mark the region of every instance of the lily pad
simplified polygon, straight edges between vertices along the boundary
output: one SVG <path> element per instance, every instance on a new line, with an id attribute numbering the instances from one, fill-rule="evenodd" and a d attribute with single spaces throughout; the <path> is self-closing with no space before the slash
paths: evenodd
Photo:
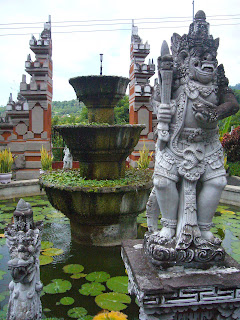
<path id="1" fill-rule="evenodd" d="M 0 302 L 4 300 L 5 300 L 5 295 L 0 294 Z"/>
<path id="2" fill-rule="evenodd" d="M 39 256 L 40 266 L 46 265 L 52 263 L 53 259 L 51 256 L 45 256 L 41 255 Z"/>
<path id="3" fill-rule="evenodd" d="M 63 293 L 71 289 L 72 286 L 70 282 L 66 280 L 62 279 L 53 279 L 50 284 L 46 285 L 43 289 L 45 292 L 50 294 Z"/>
<path id="4" fill-rule="evenodd" d="M 3 274 L 4 275 L 7 273 L 5 271 L 1 270 L 0 271 L 0 280 L 4 279 L 3 278 Z"/>
<path id="5" fill-rule="evenodd" d="M 92 320 L 93 318 L 93 316 L 89 315 L 84 315 L 86 316 L 79 317 L 78 320 Z"/>
<path id="6" fill-rule="evenodd" d="M 104 291 L 106 290 L 105 286 L 99 283 L 95 282 L 90 282 L 92 283 L 86 283 L 81 286 L 81 289 L 79 289 L 80 294 L 88 296 L 96 296 L 100 294 Z"/>
<path id="7" fill-rule="evenodd" d="M 63 271 L 66 273 L 76 274 L 77 273 L 81 273 L 84 269 L 84 267 L 82 265 L 78 264 L 71 264 L 67 265 L 63 267 Z"/>
<path id="8" fill-rule="evenodd" d="M 0 260 L 4 257 L 2 256 L 4 255 L 0 254 Z"/>
<path id="9" fill-rule="evenodd" d="M 105 293 L 98 295 L 95 299 L 96 304 L 97 304 L 100 308 L 109 310 L 110 311 L 120 311 L 127 308 L 127 305 L 125 304 L 129 304 L 131 302 L 131 298 L 128 295 L 120 293 L 113 292 L 111 293 Z"/>
<path id="10" fill-rule="evenodd" d="M 87 313 L 88 313 L 86 309 L 82 307 L 77 307 L 73 308 L 67 311 L 69 312 L 67 313 L 69 317 L 74 318 L 79 318 L 87 315 Z"/>
<path id="11" fill-rule="evenodd" d="M 222 241 L 225 237 L 225 233 L 223 229 L 219 228 L 217 230 L 217 236 L 219 236 Z"/>
<path id="12" fill-rule="evenodd" d="M 62 299 L 61 297 L 60 304 L 65 305 L 72 305 L 73 304 L 75 300 L 71 297 L 63 297 Z"/>
<path id="13" fill-rule="evenodd" d="M 6 238 L 0 238 L 0 246 L 7 244 L 6 243 Z"/>
<path id="14" fill-rule="evenodd" d="M 10 212 L 14 213 L 12 212 L 16 210 L 16 207 L 10 206 L 6 206 L 2 208 L 1 207 L 1 211 L 7 212 L 11 213 Z"/>
<path id="15" fill-rule="evenodd" d="M 109 279 L 108 279 L 106 284 L 109 289 L 115 292 L 128 294 L 128 277 L 126 276 L 116 276 L 118 277 L 113 277 Z"/>
<path id="16" fill-rule="evenodd" d="M 49 241 L 41 241 L 41 249 L 43 250 L 53 247 L 53 243 Z"/>
<path id="17" fill-rule="evenodd" d="M 88 281 L 103 282 L 107 281 L 110 277 L 110 276 L 107 272 L 103 271 L 98 271 L 100 272 L 93 272 L 87 275 L 86 278 Z"/>
<path id="18" fill-rule="evenodd" d="M 83 273 L 77 273 L 70 276 L 72 279 L 78 279 L 83 278 L 87 276 L 87 274 Z"/>
<path id="19" fill-rule="evenodd" d="M 44 255 L 47 256 L 54 256 L 62 254 L 64 251 L 62 249 L 54 248 L 48 248 L 42 251 L 43 256 Z"/>

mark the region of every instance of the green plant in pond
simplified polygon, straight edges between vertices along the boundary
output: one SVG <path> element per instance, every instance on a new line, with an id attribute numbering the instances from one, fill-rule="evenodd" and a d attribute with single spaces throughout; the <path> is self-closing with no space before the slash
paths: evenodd
<path id="1" fill-rule="evenodd" d="M 107 281 L 110 277 L 110 276 L 107 272 L 101 271 L 96 271 L 91 273 L 86 276 L 86 280 L 90 281 L 93 282 L 91 281 L 99 282 L 103 282 Z"/>
<path id="2" fill-rule="evenodd" d="M 93 318 L 93 320 L 127 320 L 127 315 L 121 312 L 117 311 L 113 311 L 109 312 L 108 311 L 104 311 L 100 313 Z"/>
<path id="3" fill-rule="evenodd" d="M 60 304 L 65 305 L 72 305 L 73 304 L 75 300 L 71 297 L 64 297 L 60 299 Z"/>
<path id="4" fill-rule="evenodd" d="M 109 289 L 115 292 L 128 294 L 128 277 L 126 276 L 116 276 L 118 277 L 113 277 L 107 280 L 106 284 Z"/>
<path id="5" fill-rule="evenodd" d="M 73 308 L 67 311 L 69 312 L 67 313 L 69 317 L 74 318 L 80 318 L 87 315 L 87 313 L 88 313 L 86 309 L 82 307 L 77 307 Z"/>
<path id="6" fill-rule="evenodd" d="M 51 256 L 47 256 L 41 255 L 39 256 L 40 266 L 41 266 L 49 264 L 53 262 L 53 258 Z"/>
<path id="7" fill-rule="evenodd" d="M 82 265 L 78 264 L 70 264 L 68 265 L 67 265 L 63 267 L 63 271 L 66 273 L 75 274 L 81 273 L 84 269 L 84 267 Z"/>
<path id="8" fill-rule="evenodd" d="M 41 166 L 43 170 L 51 170 L 52 168 L 52 164 L 53 158 L 50 153 L 51 152 L 48 152 L 42 145 L 41 151 L 40 149 L 41 155 Z"/>
<path id="9" fill-rule="evenodd" d="M 64 293 L 69 290 L 71 289 L 72 285 L 69 281 L 62 279 L 53 279 L 50 284 L 46 285 L 43 289 L 45 293 L 52 294 L 60 293 Z"/>
<path id="10" fill-rule="evenodd" d="M 62 249 L 54 248 L 47 248 L 43 250 L 42 251 L 41 253 L 46 256 L 55 256 L 59 255 L 63 253 L 63 250 Z"/>
<path id="11" fill-rule="evenodd" d="M 2 280 L 4 275 L 6 274 L 6 272 L 2 270 L 0 270 L 0 280 Z"/>
<path id="12" fill-rule="evenodd" d="M 11 170 L 14 160 L 12 154 L 10 150 L 4 149 L 5 150 L 0 150 L 0 173 L 7 173 L 11 172 Z"/>
<path id="13" fill-rule="evenodd" d="M 87 283 L 83 284 L 79 290 L 80 294 L 88 296 L 96 296 L 100 294 L 104 291 L 106 290 L 105 286 L 100 283 L 96 282 L 90 282 L 92 283 Z"/>
<path id="14" fill-rule="evenodd" d="M 125 304 L 129 304 L 131 301 L 131 297 L 125 294 L 112 292 L 110 293 L 105 293 L 98 295 L 95 299 L 96 304 L 97 304 L 100 308 L 109 310 L 110 311 L 120 311 L 127 308 L 127 305 Z"/>

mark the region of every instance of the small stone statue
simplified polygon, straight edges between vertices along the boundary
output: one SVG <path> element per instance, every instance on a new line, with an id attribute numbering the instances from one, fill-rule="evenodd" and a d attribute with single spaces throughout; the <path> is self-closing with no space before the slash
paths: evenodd
<path id="1" fill-rule="evenodd" d="M 154 188 L 150 196 L 147 207 L 148 228 L 149 232 L 145 234 L 144 246 L 153 263 L 158 264 L 165 262 L 188 262 L 195 261 L 202 262 L 223 260 L 225 253 L 220 245 L 221 241 L 211 233 L 212 220 L 221 196 L 222 191 L 226 184 L 223 150 L 219 139 L 217 121 L 238 112 L 239 107 L 233 92 L 228 86 L 228 80 L 225 76 L 223 65 L 218 65 L 216 57 L 220 39 L 214 39 L 209 33 L 209 24 L 203 11 L 198 11 L 195 16 L 194 22 L 190 24 L 189 33 L 182 36 L 174 33 L 171 39 L 172 56 L 165 41 L 162 46 L 161 55 L 158 59 L 158 69 L 159 83 L 155 84 L 152 100 L 152 104 L 158 119 L 158 139 L 156 147 L 156 155 L 154 175 Z M 157 231 L 157 222 L 160 211 L 162 215 L 161 223 L 163 227 L 161 231 Z"/>
<path id="2" fill-rule="evenodd" d="M 72 169 L 73 159 L 69 149 L 66 145 L 63 151 L 64 155 L 63 162 L 63 169 Z"/>
<path id="3" fill-rule="evenodd" d="M 33 220 L 33 212 L 30 205 L 21 199 L 18 204 L 14 213 L 14 224 L 8 226 L 5 230 L 5 235 L 10 254 L 11 259 L 8 263 L 8 267 L 11 273 L 13 280 L 9 283 L 10 295 L 7 316 L 7 320 L 40 320 L 42 315 L 42 308 L 40 298 L 40 294 L 43 286 L 40 280 L 39 258 L 41 243 L 40 229 L 42 225 L 39 221 L 36 225 Z"/>

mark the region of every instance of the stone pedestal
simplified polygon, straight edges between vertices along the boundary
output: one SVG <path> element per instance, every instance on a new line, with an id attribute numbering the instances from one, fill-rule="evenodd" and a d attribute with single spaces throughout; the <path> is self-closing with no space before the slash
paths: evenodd
<path id="1" fill-rule="evenodd" d="M 122 243 L 122 257 L 129 276 L 129 293 L 135 295 L 139 302 L 140 310 L 139 320 L 207 320 L 240 319 L 240 265 L 227 254 L 225 260 L 222 266 L 209 266 L 205 264 L 204 268 L 199 269 L 193 267 L 189 268 L 181 266 L 176 266 L 166 269 L 160 269 L 153 266 L 143 251 L 143 240 L 129 240 Z"/>

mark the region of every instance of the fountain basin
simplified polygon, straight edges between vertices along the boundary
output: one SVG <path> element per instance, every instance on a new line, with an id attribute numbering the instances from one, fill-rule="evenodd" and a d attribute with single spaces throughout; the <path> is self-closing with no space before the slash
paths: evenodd
<path id="1" fill-rule="evenodd" d="M 82 176 L 88 179 L 95 179 L 99 180 L 106 179 L 116 179 L 124 176 L 125 172 L 125 161 L 127 157 L 133 150 L 139 139 L 140 133 L 145 127 L 145 125 L 77 125 L 73 126 L 55 126 L 55 130 L 59 132 L 70 150 L 74 160 L 78 160 Z"/>
<path id="2" fill-rule="evenodd" d="M 80 76 L 73 78 L 69 79 L 69 83 L 71 84 L 74 89 L 78 99 L 84 103 L 88 109 L 88 116 L 89 122 L 105 123 L 114 124 L 114 108 L 119 100 L 124 97 L 129 80 L 130 79 L 122 77 L 114 76 Z"/>
<path id="3" fill-rule="evenodd" d="M 72 236 L 78 243 L 100 246 L 120 245 L 123 239 L 136 238 L 137 232 L 137 223 L 136 219 L 137 215 L 145 210 L 146 205 L 150 192 L 152 186 L 151 173 L 148 173 L 148 177 L 141 183 L 138 182 L 134 185 L 130 185 L 111 187 L 78 187 L 62 186 L 44 181 L 44 176 L 40 176 L 40 185 L 44 188 L 48 198 L 53 207 L 65 214 L 70 219 Z"/>

